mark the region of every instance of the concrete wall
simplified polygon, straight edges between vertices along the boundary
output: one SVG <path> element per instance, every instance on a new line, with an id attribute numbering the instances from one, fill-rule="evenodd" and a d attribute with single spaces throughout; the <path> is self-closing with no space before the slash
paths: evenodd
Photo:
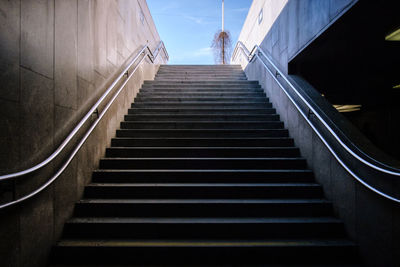
<path id="1" fill-rule="evenodd" d="M 145 0 L 0 0 L 0 144 L 0 173 L 3 174 L 24 169 L 41 161 L 52 152 L 104 91 L 132 57 L 147 43 L 154 50 L 160 40 Z M 0 266 L 45 266 L 51 246 L 60 236 L 64 222 L 72 213 L 74 203 L 81 197 L 83 186 L 89 182 L 92 170 L 97 167 L 98 163 L 121 121 L 144 79 L 153 79 L 158 67 L 146 60 L 138 70 L 97 128 L 62 176 L 47 190 L 34 199 L 23 204 L 18 207 L 0 211 Z M 47 168 L 28 177 L 23 177 L 14 182 L 0 184 L 0 200 L 5 201 L 30 191 L 43 183 L 62 161 L 64 154 Z M 158 63 L 165 63 L 165 57 L 159 57 Z"/>
<path id="2" fill-rule="evenodd" d="M 344 221 L 348 234 L 359 246 L 360 255 L 367 266 L 400 266 L 400 209 L 399 205 L 384 199 L 368 190 L 347 173 L 339 164 L 316 135 L 276 83 L 265 70 L 258 60 L 250 64 L 241 56 L 233 64 L 241 64 L 250 80 L 258 80 L 270 98 L 296 143 L 300 148 L 302 156 L 306 158 L 309 166 L 314 171 L 317 181 L 322 184 L 327 198 L 333 202 L 336 214 Z M 285 7 L 280 11 L 280 7 L 284 1 L 277 1 L 277 13 L 271 15 L 275 19 L 272 25 L 265 33 L 265 29 L 254 29 L 260 8 L 265 1 L 259 0 L 254 0 L 239 39 L 250 49 L 256 44 L 269 53 L 284 73 L 288 72 L 288 62 L 300 52 L 332 23 L 348 10 L 352 5 L 357 4 L 357 0 L 289 0 Z M 259 44 L 256 40 L 262 40 Z"/>

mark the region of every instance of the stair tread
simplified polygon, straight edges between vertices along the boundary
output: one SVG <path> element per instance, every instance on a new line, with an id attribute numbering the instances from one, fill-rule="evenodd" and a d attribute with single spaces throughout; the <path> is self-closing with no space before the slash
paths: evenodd
<path id="1" fill-rule="evenodd" d="M 77 203 L 88 204 L 104 204 L 108 203 L 113 204 L 277 204 L 275 203 L 284 204 L 311 204 L 315 203 L 320 204 L 330 204 L 331 202 L 325 199 L 82 199 Z"/>
<path id="2" fill-rule="evenodd" d="M 185 264 L 215 263 L 240 264 L 251 262 L 295 263 L 352 262 L 356 244 L 346 238 L 343 221 L 335 217 L 332 202 L 324 198 L 321 184 L 315 182 L 312 170 L 308 169 L 306 159 L 300 155 L 299 150 L 258 81 L 248 80 L 240 65 L 161 65 L 153 81 L 145 81 L 111 142 L 97 170 L 93 171 L 93 181 L 85 186 L 83 197 L 76 204 L 72 217 L 66 223 L 63 236 L 54 247 L 55 264 L 103 264 L 111 266 L 136 263 L 169 265 L 174 263 Z M 339 256 L 327 260 L 330 254 Z"/>
<path id="3" fill-rule="evenodd" d="M 73 218 L 67 221 L 70 223 L 76 224 L 89 223 L 105 223 L 109 224 L 114 223 L 127 223 L 131 224 L 140 223 L 167 224 L 203 224 L 207 223 L 220 224 L 234 224 L 249 223 L 256 224 L 289 223 L 293 224 L 298 223 L 342 223 L 340 220 L 334 217 L 287 217 L 289 218 L 281 217 L 267 217 L 245 218 L 198 218 L 189 218 L 185 217 L 181 218 L 173 218 L 153 217 L 155 218 L 146 217 L 142 218 L 116 217 L 107 218 L 107 217 L 82 217 L 78 218 Z"/>
<path id="4" fill-rule="evenodd" d="M 213 149 L 218 150 L 250 150 L 248 149 L 255 150 L 262 150 L 271 149 L 275 150 L 277 149 L 284 150 L 288 150 L 299 149 L 296 147 L 243 147 L 233 147 L 235 146 L 229 147 L 198 147 L 194 146 L 178 147 L 131 147 L 124 147 L 121 146 L 117 147 L 111 147 L 107 149 L 113 149 L 120 150 L 118 149 L 135 150 L 155 150 L 153 149 L 168 150 L 174 149 L 179 150 L 188 150 L 192 149 L 205 150 Z"/>
<path id="5" fill-rule="evenodd" d="M 234 240 L 204 240 L 200 241 L 196 240 L 192 241 L 188 240 L 147 240 L 111 239 L 107 240 L 85 239 L 63 239 L 56 245 L 61 246 L 79 246 L 81 247 L 90 246 L 125 247 L 203 247 L 287 247 L 310 246 L 354 246 L 354 243 L 345 239 L 300 239 L 272 240 Z"/>
<path id="6" fill-rule="evenodd" d="M 230 158 L 224 157 L 201 157 L 203 158 L 195 157 L 139 157 L 141 158 L 135 157 L 104 157 L 106 158 L 101 158 L 101 160 L 136 160 L 140 161 L 151 160 L 162 160 L 169 161 L 182 160 L 205 161 L 213 160 L 218 161 L 226 160 L 233 161 L 258 161 L 279 160 L 285 160 L 292 161 L 305 160 L 305 158 L 299 157 L 234 157 Z"/>
<path id="7" fill-rule="evenodd" d="M 280 187 L 320 187 L 320 185 L 315 183 L 113 183 L 90 183 L 85 187 L 223 187 Z"/>
<path id="8" fill-rule="evenodd" d="M 130 170 L 122 169 L 96 169 L 98 170 L 94 170 L 94 172 L 130 172 L 134 173 L 139 172 L 154 172 L 158 173 L 179 172 L 184 172 L 182 173 L 189 172 L 201 172 L 199 173 L 206 172 L 204 173 L 211 172 L 215 172 L 219 173 L 228 172 L 239 172 L 248 173 L 261 172 L 265 173 L 276 172 L 285 172 L 296 173 L 294 172 L 303 173 L 305 172 L 312 173 L 312 170 L 306 169 L 242 169 L 244 170 L 238 169 L 209 169 L 211 170 L 203 169 L 128 169 Z"/>
<path id="9" fill-rule="evenodd" d="M 112 139 L 132 140 L 131 139 L 145 140 L 149 139 L 154 140 L 152 139 L 165 140 L 170 140 L 168 139 L 177 140 L 175 139 L 182 140 L 228 140 L 247 140 L 245 139 L 254 140 L 293 140 L 293 138 L 289 137 L 247 137 L 243 138 L 239 137 L 228 137 L 224 138 L 220 137 L 116 137 Z"/>

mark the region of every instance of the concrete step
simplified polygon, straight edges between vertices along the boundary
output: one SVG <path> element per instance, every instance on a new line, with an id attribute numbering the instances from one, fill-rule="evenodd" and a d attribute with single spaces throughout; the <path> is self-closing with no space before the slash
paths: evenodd
<path id="1" fill-rule="evenodd" d="M 180 76 L 185 75 L 224 75 L 230 76 L 235 75 L 247 75 L 241 70 L 215 70 L 211 71 L 205 70 L 188 70 L 184 71 L 170 70 L 161 70 L 157 72 L 157 75 L 176 75 Z"/>
<path id="2" fill-rule="evenodd" d="M 153 121 L 149 122 L 139 121 L 125 121 L 120 123 L 120 128 L 123 129 L 192 129 L 190 130 L 199 129 L 283 129 L 283 122 L 277 121 L 218 121 L 220 122 L 212 121 Z"/>
<path id="3" fill-rule="evenodd" d="M 242 70 L 241 66 L 239 65 L 230 64 L 224 65 L 178 65 L 162 64 L 161 66 L 160 64 L 159 70 L 168 69 L 168 70 L 173 69 L 181 70 L 182 71 L 190 69 L 201 69 L 206 70 L 225 69 L 229 70 L 234 69 L 238 69 Z"/>
<path id="4" fill-rule="evenodd" d="M 173 170 L 169 169 L 163 170 L 109 170 L 101 169 L 93 172 L 93 182 L 98 183 L 106 183 L 110 182 L 115 183 L 287 183 L 309 183 L 314 182 L 314 177 L 312 171 L 304 169 L 299 170 L 209 170 L 205 169 L 201 170 Z"/>
<path id="5" fill-rule="evenodd" d="M 163 87 L 155 88 L 147 86 L 140 89 L 139 93 L 146 94 L 211 94 L 261 94 L 265 97 L 265 92 L 260 88 L 253 87 L 245 88 L 238 88 L 240 87 L 234 88 L 211 88 L 213 87 L 208 88 L 204 87 L 190 88 Z"/>
<path id="6" fill-rule="evenodd" d="M 331 203 L 322 199 L 83 199 L 76 204 L 74 212 L 75 217 L 197 217 L 255 217 L 259 216 L 278 217 L 315 217 L 330 216 L 333 212 Z"/>
<path id="7" fill-rule="evenodd" d="M 290 183 L 280 184 L 276 183 L 270 184 L 253 183 L 249 184 L 241 183 L 237 184 L 229 183 L 178 183 L 164 183 L 160 184 L 140 183 L 91 183 L 85 187 L 84 198 L 89 199 L 185 199 L 235 199 L 239 198 L 252 199 L 274 199 L 278 198 L 293 199 L 310 199 L 314 198 L 319 199 L 323 197 L 322 188 L 317 184 L 305 183 L 288 184 Z"/>
<path id="8" fill-rule="evenodd" d="M 237 137 L 247 138 L 254 137 L 288 137 L 288 129 L 121 129 L 117 130 L 116 137 L 161 137 L 165 138 L 170 137 L 186 137 L 195 138 L 199 137 L 203 138 L 216 137 L 224 137 L 222 138 Z"/>
<path id="9" fill-rule="evenodd" d="M 260 168 L 265 169 L 307 169 L 307 164 L 304 158 L 271 158 L 273 157 L 263 158 L 258 157 L 254 158 L 212 158 L 208 157 L 206 158 L 105 158 L 101 159 L 99 167 L 102 169 L 176 169 L 256 169 Z"/>
<path id="10" fill-rule="evenodd" d="M 54 263 L 83 264 L 110 264 L 114 266 L 118 264 L 140 265 L 175 266 L 196 266 L 200 265 L 207 266 L 227 266 L 238 265 L 247 266 L 256 264 L 269 265 L 277 263 L 282 264 L 325 264 L 329 258 L 329 263 L 351 263 L 356 262 L 356 248 L 353 243 L 343 239 L 286 239 L 276 240 L 272 239 L 262 240 L 204 240 L 198 241 L 169 239 L 165 240 L 142 240 L 118 239 L 100 240 L 96 239 L 82 240 L 71 239 L 59 242 L 55 248 L 52 256 Z"/>
<path id="11" fill-rule="evenodd" d="M 299 149 L 294 147 L 112 147 L 106 149 L 106 157 L 211 157 L 247 157 L 299 157 L 300 155 Z"/>
<path id="12" fill-rule="evenodd" d="M 199 80 L 203 81 L 212 80 L 210 81 L 217 80 L 217 81 L 224 80 L 228 80 L 232 81 L 239 80 L 247 80 L 247 77 L 244 75 L 216 75 L 212 74 L 204 75 L 169 75 L 166 74 L 162 75 L 156 75 L 155 80 L 156 81 L 169 80 L 173 80 L 184 81 L 189 80 L 199 81 Z"/>
<path id="13" fill-rule="evenodd" d="M 313 172 L 307 168 L 307 163 L 294 143 L 257 81 L 248 81 L 240 66 L 178 66 L 162 65 L 154 81 L 145 81 L 140 91 L 105 154 L 105 158 L 100 160 L 99 169 L 93 172 L 91 183 L 85 187 L 83 199 L 76 203 L 73 216 L 65 225 L 62 239 L 55 247 L 52 254 L 51 266 L 142 266 L 294 266 L 322 266 L 326 263 L 343 266 L 357 261 L 355 245 L 347 240 L 343 223 L 334 217 L 332 204 L 324 199 L 322 187 L 314 181 Z"/>
<path id="14" fill-rule="evenodd" d="M 201 80 L 195 81 L 178 81 L 180 80 L 172 81 L 167 81 L 167 82 L 156 80 L 147 80 L 145 81 L 144 81 L 143 85 L 149 85 L 164 86 L 162 85 L 175 86 L 179 85 L 188 86 L 194 85 L 197 86 L 219 86 L 228 87 L 228 88 L 233 85 L 241 86 L 242 85 L 248 86 L 253 85 L 258 85 L 259 87 L 259 82 L 257 81 L 246 80 L 224 81 L 217 81 L 219 80 L 211 81 L 205 81 Z"/>
<path id="15" fill-rule="evenodd" d="M 255 102 L 237 102 L 233 101 L 229 102 L 207 102 L 189 101 L 184 102 L 136 102 L 131 105 L 132 108 L 152 108 L 156 107 L 161 108 L 191 108 L 195 107 L 202 108 L 247 108 L 245 109 L 252 108 L 272 108 L 272 104 L 268 102 L 263 103 Z"/>
<path id="16" fill-rule="evenodd" d="M 214 138 L 210 137 L 206 138 L 192 138 L 188 137 L 184 138 L 164 137 L 153 138 L 145 137 L 140 138 L 113 138 L 110 144 L 114 147 L 144 147 L 142 146 L 151 147 L 221 147 L 294 147 L 294 142 L 292 138 L 284 137 L 256 137 L 252 138 L 240 137 L 226 137 Z"/>
<path id="17" fill-rule="evenodd" d="M 238 114 L 232 115 L 220 114 L 215 114 L 133 114 L 135 115 L 129 114 L 124 117 L 125 121 L 144 121 L 148 122 L 153 121 L 211 121 L 215 122 L 232 121 L 279 121 L 279 115 L 275 114 L 263 114 L 259 115 L 249 114 Z"/>
<path id="18" fill-rule="evenodd" d="M 227 71 L 223 72 L 219 71 L 211 72 L 213 71 L 205 72 L 167 72 L 163 71 L 165 72 L 158 72 L 155 76 L 155 80 L 156 80 L 161 77 L 211 77 L 215 78 L 224 77 L 246 77 L 246 74 L 243 72 L 229 72 Z"/>
<path id="19" fill-rule="evenodd" d="M 194 98 L 198 97 L 202 98 L 206 97 L 215 98 L 222 98 L 229 97 L 227 98 L 249 97 L 262 97 L 266 98 L 266 97 L 265 93 L 261 92 L 241 92 L 237 93 L 229 92 L 194 92 L 190 93 L 186 92 L 156 92 L 158 91 L 148 92 L 144 91 L 141 90 L 137 97 L 142 98 L 148 97 L 165 98 L 165 97 L 170 98 Z"/>
<path id="20" fill-rule="evenodd" d="M 229 86 L 221 84 L 220 85 L 216 84 L 212 85 L 184 84 L 177 84 L 173 85 L 169 84 L 143 84 L 139 92 L 149 91 L 162 92 L 220 92 L 263 92 L 260 86 L 255 84 L 237 85 L 233 84 Z"/>
<path id="21" fill-rule="evenodd" d="M 210 115 L 214 114 L 229 115 L 238 115 L 259 114 L 264 114 L 268 115 L 272 114 L 276 114 L 276 110 L 273 108 L 243 108 L 239 107 L 235 108 L 225 108 L 221 107 L 211 108 L 189 108 L 191 107 L 185 108 L 148 108 L 132 108 L 128 110 L 128 114 L 152 114 L 175 115 L 184 115 L 188 114 L 193 115 L 193 114 L 200 115 Z"/>
<path id="22" fill-rule="evenodd" d="M 98 238 L 107 239 L 112 238 L 127 239 L 125 238 L 142 239 L 154 239 L 159 238 L 174 239 L 222 239 L 231 240 L 236 238 L 243 239 L 251 239 L 258 240 L 268 238 L 322 238 L 333 237 L 340 238 L 344 237 L 344 227 L 342 222 L 332 217 L 296 218 L 270 218 L 266 217 L 256 218 L 106 218 L 91 217 L 87 218 L 74 218 L 70 220 L 65 224 L 63 237 L 67 239 L 79 238 L 83 239 Z"/>
<path id="23" fill-rule="evenodd" d="M 146 102 L 174 102 L 183 103 L 187 102 L 194 103 L 198 102 L 199 104 L 205 102 L 215 102 L 220 103 L 218 102 L 227 103 L 231 102 L 242 103 L 255 103 L 253 102 L 260 103 L 269 103 L 269 99 L 265 97 L 261 96 L 257 97 L 210 97 L 205 97 L 169 97 L 136 97 L 135 99 L 135 103 Z"/>
<path id="24" fill-rule="evenodd" d="M 234 77 L 236 78 L 230 77 L 195 77 L 189 78 L 191 77 L 183 78 L 172 77 L 168 78 L 160 78 L 160 77 L 156 80 L 154 81 L 163 82 L 167 82 L 171 81 L 173 82 L 192 81 L 203 81 L 201 82 L 210 81 L 247 81 L 247 78 L 245 77 Z"/>

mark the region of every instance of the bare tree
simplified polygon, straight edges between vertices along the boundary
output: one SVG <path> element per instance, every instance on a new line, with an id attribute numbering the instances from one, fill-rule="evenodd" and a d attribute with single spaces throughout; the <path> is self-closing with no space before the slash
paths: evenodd
<path id="1" fill-rule="evenodd" d="M 211 46 L 213 48 L 214 52 L 214 59 L 216 64 L 225 64 L 229 63 L 229 61 L 231 54 L 231 40 L 229 31 L 225 31 L 224 28 L 224 0 L 222 0 L 222 30 L 218 30 L 214 37 L 213 42 Z"/>
<path id="2" fill-rule="evenodd" d="M 231 40 L 229 31 L 218 31 L 215 35 L 213 41 L 212 46 L 214 53 L 214 59 L 216 64 L 229 64 L 229 60 L 231 55 Z"/>

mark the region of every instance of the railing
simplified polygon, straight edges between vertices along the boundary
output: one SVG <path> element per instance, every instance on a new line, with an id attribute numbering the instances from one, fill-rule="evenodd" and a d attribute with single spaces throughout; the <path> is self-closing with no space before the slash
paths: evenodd
<path id="1" fill-rule="evenodd" d="M 54 182 L 64 171 L 68 166 L 82 146 L 98 124 L 119 95 L 138 68 L 147 56 L 153 64 L 162 49 L 168 61 L 168 54 L 162 41 L 160 42 L 153 53 L 147 44 L 143 46 L 143 47 L 107 89 L 105 92 L 92 107 L 53 153 L 39 164 L 25 170 L 0 176 L 0 182 L 7 180 L 15 179 L 32 173 L 46 166 L 54 160 L 66 147 L 77 134 L 93 113 L 98 115 L 96 119 L 76 146 L 63 164 L 54 175 L 38 188 L 32 192 L 24 196 L 17 199 L 0 205 L 0 209 L 12 206 L 31 198 L 44 190 Z M 99 114 L 99 107 L 111 93 L 116 85 L 121 82 L 124 75 L 126 78 L 112 97 L 106 104 L 102 111 Z M 139 61 L 134 68 L 130 70 L 138 60 Z"/>
<path id="2" fill-rule="evenodd" d="M 324 120 L 322 116 L 304 97 L 285 74 L 281 71 L 267 54 L 256 44 L 250 52 L 241 41 L 238 41 L 233 54 L 232 59 L 235 60 L 240 50 L 246 58 L 247 62 L 251 63 L 255 59 L 259 59 L 260 62 L 276 82 L 306 121 L 328 149 L 331 153 L 345 170 L 360 183 L 367 188 L 372 191 L 387 199 L 400 203 L 400 199 L 383 192 L 367 183 L 354 172 L 335 151 L 309 118 L 294 99 L 278 77 L 280 77 L 295 93 L 312 114 L 319 120 L 328 132 L 329 132 L 345 151 L 360 162 L 371 168 L 383 173 L 395 176 L 400 176 L 400 170 L 387 165 L 369 156 L 360 149 L 356 150 L 370 160 L 365 159 L 359 155 L 343 141 L 337 132 Z M 273 69 L 272 71 L 260 57 L 261 55 Z"/>

